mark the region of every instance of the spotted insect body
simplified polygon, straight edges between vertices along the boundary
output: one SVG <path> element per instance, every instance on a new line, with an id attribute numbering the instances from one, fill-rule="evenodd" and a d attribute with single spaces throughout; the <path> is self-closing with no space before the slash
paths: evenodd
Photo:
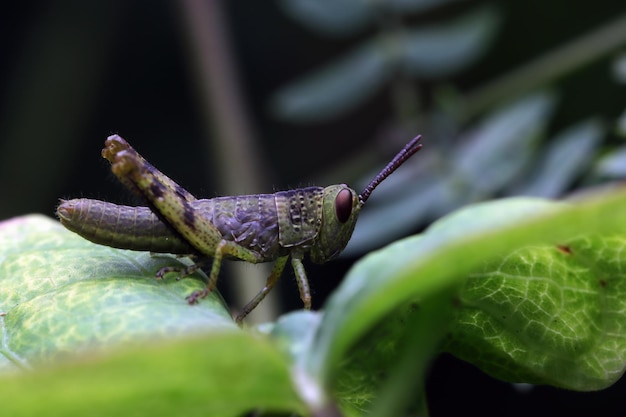
<path id="1" fill-rule="evenodd" d="M 310 187 L 267 194 L 220 197 L 209 199 L 198 199 L 149 163 L 117 134 L 106 139 L 102 154 L 111 164 L 113 172 L 124 185 L 144 198 L 150 207 L 130 207 L 92 199 L 62 200 L 57 209 L 57 215 L 65 227 L 96 243 L 114 247 L 135 250 L 198 256 L 198 264 L 181 272 L 188 273 L 212 259 L 208 285 L 204 290 L 190 295 L 187 300 L 193 304 L 215 289 L 222 259 L 232 259 L 254 263 L 276 261 L 263 289 L 244 307 L 237 318 L 238 323 L 264 298 L 278 280 L 290 257 L 305 308 L 311 308 L 311 297 L 308 282 L 302 261 L 305 254 L 310 254 L 312 262 L 323 263 L 334 258 L 344 249 L 352 234 L 361 208 L 375 187 L 421 147 L 418 136 L 403 149 L 359 195 L 345 184 L 322 187 Z M 175 268 L 166 268 L 156 273 L 161 276 Z"/>

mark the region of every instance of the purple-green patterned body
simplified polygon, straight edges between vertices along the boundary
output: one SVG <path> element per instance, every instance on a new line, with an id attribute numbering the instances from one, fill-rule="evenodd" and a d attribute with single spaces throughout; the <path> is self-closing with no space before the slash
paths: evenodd
<path id="1" fill-rule="evenodd" d="M 191 209 L 190 216 L 201 216 L 210 221 L 220 233 L 223 239 L 232 241 L 258 254 L 261 262 L 271 261 L 288 254 L 291 247 L 298 247 L 305 252 L 313 245 L 321 227 L 322 206 L 324 189 L 319 186 L 267 194 L 234 196 L 195 200 L 188 203 Z M 91 199 L 74 199 L 62 201 L 57 211 L 64 226 L 95 243 L 132 250 L 179 254 L 192 254 L 198 252 L 171 227 L 160 219 L 149 207 L 132 207 Z"/>
<path id="2" fill-rule="evenodd" d="M 314 263 L 323 263 L 336 257 L 345 247 L 353 232 L 360 210 L 374 189 L 398 167 L 421 148 L 419 135 L 406 145 L 396 156 L 370 183 L 360 195 L 343 183 L 326 187 L 310 187 L 267 194 L 220 197 L 211 199 L 198 199 L 149 163 L 118 135 L 111 135 L 106 141 L 101 155 L 110 162 L 112 171 L 124 185 L 144 199 L 148 207 L 130 207 L 92 199 L 62 200 L 57 209 L 57 215 L 64 226 L 92 242 L 123 249 L 197 256 L 197 262 L 188 268 L 164 267 L 156 273 L 158 277 L 175 270 L 185 276 L 203 266 L 207 259 L 213 259 L 206 288 L 187 297 L 191 305 L 212 292 L 216 286 L 222 259 L 233 259 L 254 263 L 276 261 L 265 285 L 253 299 L 245 305 L 237 318 L 238 323 L 263 300 L 279 279 L 290 258 L 305 309 L 311 309 L 311 293 L 302 261 L 307 253 Z"/>

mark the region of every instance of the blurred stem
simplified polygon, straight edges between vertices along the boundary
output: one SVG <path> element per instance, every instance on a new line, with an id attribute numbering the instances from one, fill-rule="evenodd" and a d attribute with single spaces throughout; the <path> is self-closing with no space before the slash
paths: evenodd
<path id="1" fill-rule="evenodd" d="M 400 72 L 392 79 L 391 90 L 392 106 L 395 118 L 402 127 L 408 131 L 414 130 L 416 117 L 422 109 L 420 98 L 418 92 L 419 88 L 418 83 L 405 73 Z M 397 39 L 403 39 L 406 32 L 406 28 L 405 24 L 398 14 L 379 13 L 378 25 L 381 38 L 385 39 L 385 34 L 395 33 Z"/>
<path id="2" fill-rule="evenodd" d="M 205 114 L 210 114 L 211 118 L 206 118 L 206 131 L 211 132 L 209 149 L 214 152 L 206 158 L 215 166 L 221 190 L 226 195 L 249 194 L 271 189 L 265 179 L 266 170 L 259 157 L 260 153 L 240 87 L 236 65 L 234 59 L 222 2 L 217 0 L 183 0 L 181 4 L 184 24 L 187 30 L 190 53 L 202 108 Z M 242 306 L 259 291 L 269 273 L 269 269 L 260 265 L 253 268 L 240 265 L 229 265 L 233 276 L 237 306 Z M 250 317 L 252 321 L 269 321 L 277 316 L 277 307 L 268 301 L 272 299 L 277 300 L 277 289 L 273 289 L 274 296 L 261 303 Z"/>
<path id="3" fill-rule="evenodd" d="M 614 21 L 563 46 L 525 65 L 520 66 L 515 70 L 496 80 L 465 95 L 463 108 L 465 121 L 481 113 L 503 101 L 544 86 L 565 74 L 596 60 L 615 50 L 626 42 L 626 15 L 622 15 Z"/>

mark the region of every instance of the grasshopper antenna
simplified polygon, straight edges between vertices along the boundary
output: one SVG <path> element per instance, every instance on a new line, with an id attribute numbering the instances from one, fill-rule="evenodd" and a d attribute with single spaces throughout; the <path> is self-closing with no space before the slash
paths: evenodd
<path id="1" fill-rule="evenodd" d="M 374 179 L 370 182 L 359 196 L 360 203 L 364 204 L 376 187 L 399 167 L 410 157 L 422 148 L 422 144 L 417 143 L 421 140 L 421 135 L 418 135 L 412 140 L 389 162 L 385 168 L 378 173 Z"/>

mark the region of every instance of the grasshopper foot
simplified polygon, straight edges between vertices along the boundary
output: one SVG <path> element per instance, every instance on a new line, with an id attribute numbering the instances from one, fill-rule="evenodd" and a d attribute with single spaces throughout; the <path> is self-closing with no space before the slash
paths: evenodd
<path id="1" fill-rule="evenodd" d="M 157 279 L 162 279 L 167 273 L 174 272 L 179 273 L 179 276 L 176 277 L 176 280 L 180 280 L 181 276 L 180 275 L 181 271 L 186 268 L 178 267 L 162 267 L 155 274 Z"/>
<path id="2" fill-rule="evenodd" d="M 157 271 L 156 276 L 159 279 L 161 279 L 168 273 L 174 272 L 178 274 L 176 278 L 177 281 L 190 275 L 194 273 L 204 265 L 204 262 L 199 261 L 191 265 L 185 267 L 179 266 L 167 266 L 162 268 Z"/>
<path id="3" fill-rule="evenodd" d="M 187 297 L 186 298 L 189 304 L 192 305 L 198 303 L 200 298 L 201 299 L 206 298 L 211 291 L 207 288 L 203 290 L 199 291 L 195 291 Z"/>

